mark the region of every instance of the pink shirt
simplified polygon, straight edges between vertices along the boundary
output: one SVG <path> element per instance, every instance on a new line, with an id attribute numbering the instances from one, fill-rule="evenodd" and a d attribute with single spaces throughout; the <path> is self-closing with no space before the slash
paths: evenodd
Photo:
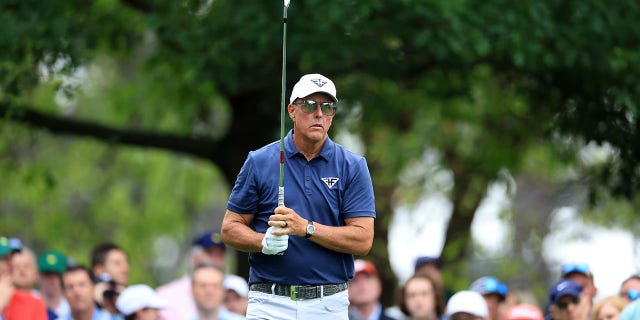
<path id="1" fill-rule="evenodd" d="M 191 291 L 191 278 L 187 275 L 180 278 L 158 287 L 156 290 L 157 294 L 164 298 L 168 303 L 166 307 L 161 310 L 161 313 L 164 319 L 181 320 L 190 320 L 196 318 L 197 314 Z"/>

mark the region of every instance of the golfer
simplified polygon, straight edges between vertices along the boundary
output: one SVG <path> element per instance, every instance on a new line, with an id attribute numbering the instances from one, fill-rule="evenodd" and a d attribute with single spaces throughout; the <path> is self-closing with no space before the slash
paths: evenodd
<path id="1" fill-rule="evenodd" d="M 222 226 L 222 237 L 227 245 L 249 253 L 250 265 L 248 319 L 348 319 L 348 282 L 354 275 L 354 255 L 367 255 L 373 243 L 375 210 L 373 187 L 366 160 L 361 156 L 352 153 L 332 141 L 328 135 L 336 110 L 336 88 L 331 80 L 321 74 L 308 74 L 301 77 L 293 88 L 287 110 L 294 127 L 284 138 L 284 206 L 278 206 L 280 142 L 276 141 L 258 150 L 250 152 L 238 176 L 230 196 Z"/>

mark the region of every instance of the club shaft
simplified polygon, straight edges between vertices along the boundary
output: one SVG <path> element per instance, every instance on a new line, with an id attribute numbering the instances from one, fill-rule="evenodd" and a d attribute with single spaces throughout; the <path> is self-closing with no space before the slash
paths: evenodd
<path id="1" fill-rule="evenodd" d="M 287 14 L 288 4 L 286 1 L 283 10 L 283 36 L 282 59 L 281 88 L 281 105 L 280 146 L 280 167 L 279 178 L 278 201 L 278 206 L 284 206 L 284 161 L 285 157 L 284 150 L 285 121 L 286 91 L 286 50 L 287 28 Z"/>

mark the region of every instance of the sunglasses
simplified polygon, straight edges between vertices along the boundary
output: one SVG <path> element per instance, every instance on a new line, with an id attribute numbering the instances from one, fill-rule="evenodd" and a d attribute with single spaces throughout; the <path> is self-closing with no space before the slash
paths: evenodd
<path id="1" fill-rule="evenodd" d="M 567 263 L 563 265 L 562 266 L 562 275 L 566 275 L 573 272 L 578 272 L 584 274 L 590 274 L 590 269 L 587 263 Z"/>
<path id="2" fill-rule="evenodd" d="M 302 111 L 307 114 L 311 114 L 317 111 L 317 108 L 319 105 L 323 115 L 327 116 L 331 116 L 335 115 L 336 111 L 336 106 L 335 102 L 319 102 L 312 100 L 301 100 L 294 102 L 294 104 L 300 106 Z"/>
<path id="3" fill-rule="evenodd" d="M 570 303 L 575 305 L 579 303 L 580 299 L 581 298 L 571 296 L 570 299 L 565 299 L 561 300 L 556 303 L 556 306 L 561 309 L 567 309 Z"/>
<path id="4" fill-rule="evenodd" d="M 631 289 L 627 291 L 625 295 L 631 300 L 633 301 L 639 298 L 640 296 L 640 291 L 633 289 Z"/>
<path id="5" fill-rule="evenodd" d="M 482 294 L 487 294 L 496 293 L 504 297 L 507 293 L 508 289 L 507 285 L 500 283 L 497 279 L 493 278 L 486 278 L 486 279 L 482 284 L 483 289 L 484 287 L 484 293 Z"/>

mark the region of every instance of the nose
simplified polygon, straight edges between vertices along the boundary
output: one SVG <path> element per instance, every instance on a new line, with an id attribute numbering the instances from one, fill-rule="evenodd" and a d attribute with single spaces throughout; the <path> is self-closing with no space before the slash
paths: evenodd
<path id="1" fill-rule="evenodd" d="M 319 103 L 316 107 L 314 114 L 315 117 L 323 117 L 323 115 L 322 110 L 320 105 Z"/>

